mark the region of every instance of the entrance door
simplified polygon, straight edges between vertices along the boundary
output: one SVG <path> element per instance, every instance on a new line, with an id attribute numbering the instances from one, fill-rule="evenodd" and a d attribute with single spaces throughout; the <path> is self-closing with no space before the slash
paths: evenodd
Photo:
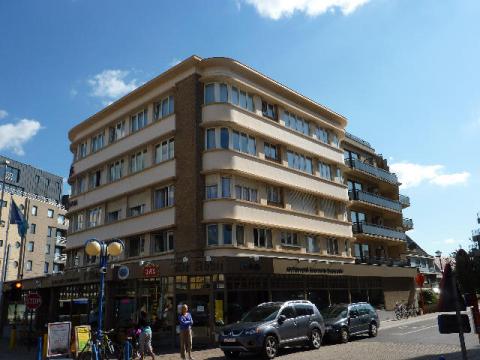
<path id="1" fill-rule="evenodd" d="M 193 330 L 193 336 L 196 342 L 201 343 L 209 343 L 211 340 L 211 308 L 210 293 L 202 293 L 198 294 L 191 294 L 188 303 L 192 317 L 193 321 L 192 332 Z"/>

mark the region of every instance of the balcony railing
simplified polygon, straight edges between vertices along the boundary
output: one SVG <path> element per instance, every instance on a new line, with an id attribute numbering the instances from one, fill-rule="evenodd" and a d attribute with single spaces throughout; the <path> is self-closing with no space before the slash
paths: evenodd
<path id="1" fill-rule="evenodd" d="M 400 212 L 402 211 L 402 204 L 398 201 L 392 200 L 375 194 L 357 190 L 355 191 L 349 191 L 349 196 L 351 200 L 357 200 L 362 201 L 393 210 L 393 211 Z"/>
<path id="2" fill-rule="evenodd" d="M 398 178 L 395 174 L 361 161 L 359 159 L 347 158 L 345 160 L 345 164 L 351 168 L 359 170 L 384 181 L 394 184 L 398 184 Z"/>
<path id="3" fill-rule="evenodd" d="M 66 262 L 67 256 L 66 254 L 55 254 L 54 261 L 56 263 L 64 264 Z"/>
<path id="4" fill-rule="evenodd" d="M 403 208 L 406 208 L 410 206 L 410 198 L 408 196 L 402 195 L 400 193 L 399 197 L 399 201 L 402 205 Z"/>
<path id="5" fill-rule="evenodd" d="M 364 146 L 369 147 L 367 148 L 373 149 L 370 143 L 350 133 L 346 132 L 345 134 L 347 138 L 348 138 L 363 145 Z"/>
<path id="6" fill-rule="evenodd" d="M 413 221 L 412 219 L 407 218 L 403 218 L 403 227 L 406 231 L 411 230 L 412 230 L 414 226 Z"/>
<path id="7" fill-rule="evenodd" d="M 65 247 L 67 241 L 65 237 L 58 236 L 56 237 L 56 241 L 55 245 L 57 246 L 60 246 Z"/>
<path id="8" fill-rule="evenodd" d="M 355 262 L 355 263 L 360 264 L 378 265 L 397 266 L 406 267 L 410 267 L 410 262 L 409 260 L 380 257 L 356 257 Z"/>
<path id="9" fill-rule="evenodd" d="M 390 228 L 378 225 L 365 223 L 353 223 L 352 228 L 354 234 L 364 234 L 384 237 L 401 240 L 406 240 L 406 236 L 404 232 Z"/>

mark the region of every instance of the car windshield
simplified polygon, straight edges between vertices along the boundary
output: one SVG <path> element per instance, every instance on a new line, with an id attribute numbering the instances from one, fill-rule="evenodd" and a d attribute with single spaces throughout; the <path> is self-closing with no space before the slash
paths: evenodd
<path id="1" fill-rule="evenodd" d="M 258 306 L 249 311 L 241 320 L 241 322 L 252 322 L 269 321 L 275 319 L 279 311 L 281 306 L 277 304 L 270 304 Z"/>
<path id="2" fill-rule="evenodd" d="M 346 306 L 340 305 L 334 305 L 322 310 L 322 314 L 324 318 L 326 318 L 333 319 L 341 316 L 342 317 L 346 317 L 347 315 L 348 310 Z"/>

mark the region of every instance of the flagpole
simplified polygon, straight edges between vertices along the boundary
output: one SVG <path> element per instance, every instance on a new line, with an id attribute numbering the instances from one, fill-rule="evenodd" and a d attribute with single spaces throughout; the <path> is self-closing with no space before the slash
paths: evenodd
<path id="1" fill-rule="evenodd" d="M 2 266 L 2 270 L 0 278 L 0 334 L 4 335 L 3 334 L 3 307 L 4 293 L 3 289 L 7 274 L 8 268 L 8 259 L 10 251 L 9 250 L 10 244 L 8 243 L 8 239 L 10 224 L 10 219 L 13 202 L 13 197 L 11 194 L 10 201 L 9 215 L 6 222 L 7 226 L 6 231 L 6 235 L 4 245 L 4 253 Z M 3 183 L 3 187 L 5 186 L 5 183 Z M 2 204 L 3 206 L 3 201 Z"/>

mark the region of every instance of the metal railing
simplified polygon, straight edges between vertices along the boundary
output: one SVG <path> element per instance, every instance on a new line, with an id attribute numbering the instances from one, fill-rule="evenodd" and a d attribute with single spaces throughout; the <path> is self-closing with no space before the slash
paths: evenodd
<path id="1" fill-rule="evenodd" d="M 393 200 L 371 193 L 359 190 L 349 191 L 349 196 L 351 200 L 357 200 L 362 201 L 376 205 L 393 210 L 397 212 L 402 212 L 402 204 L 398 201 Z"/>
<path id="2" fill-rule="evenodd" d="M 348 138 L 365 146 L 373 150 L 373 148 L 370 143 L 350 133 L 346 132 L 345 134 L 347 138 Z"/>
<path id="3" fill-rule="evenodd" d="M 58 236 L 56 238 L 56 246 L 65 246 L 67 245 L 67 241 L 66 237 Z"/>
<path id="4" fill-rule="evenodd" d="M 409 207 L 410 205 L 410 198 L 407 196 L 400 194 L 399 197 L 399 202 L 402 204 L 403 208 Z"/>
<path id="5" fill-rule="evenodd" d="M 412 219 L 407 218 L 403 218 L 403 228 L 408 231 L 408 230 L 412 230 L 414 226 L 413 221 Z"/>
<path id="6" fill-rule="evenodd" d="M 383 226 L 361 222 L 359 223 L 352 223 L 352 229 L 354 234 L 359 234 L 357 233 L 379 236 L 401 240 L 406 240 L 406 234 L 402 231 L 397 230 Z"/>
<path id="7" fill-rule="evenodd" d="M 54 261 L 54 262 L 59 263 L 65 263 L 67 259 L 67 255 L 65 254 L 55 254 Z"/>
<path id="8" fill-rule="evenodd" d="M 30 193 L 11 187 L 10 188 L 8 184 L 6 184 L 5 188 L 5 192 L 10 194 L 17 195 L 42 202 L 43 202 L 56 207 L 62 210 L 66 210 L 64 206 L 56 200 Z M 2 188 L 4 183 L 0 183 L 0 191 Z"/>
<path id="9" fill-rule="evenodd" d="M 346 158 L 344 163 L 351 168 L 356 169 L 369 174 L 370 175 L 390 183 L 394 184 L 398 184 L 398 179 L 396 175 L 387 171 L 369 164 L 365 163 L 358 159 Z"/>
<path id="10" fill-rule="evenodd" d="M 406 267 L 410 267 L 410 261 L 408 260 L 401 259 L 397 259 L 382 257 L 356 257 L 355 262 L 358 264 L 378 265 L 397 266 Z"/>

